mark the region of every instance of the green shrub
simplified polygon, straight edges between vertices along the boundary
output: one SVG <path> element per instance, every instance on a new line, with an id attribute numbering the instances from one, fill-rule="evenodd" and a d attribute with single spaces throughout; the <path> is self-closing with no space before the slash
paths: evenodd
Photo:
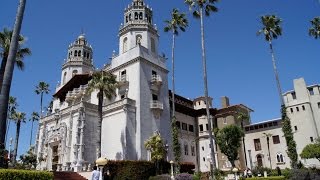
<path id="1" fill-rule="evenodd" d="M 269 177 L 259 177 L 247 178 L 244 180 L 283 180 L 287 179 L 283 176 L 271 176 Z"/>
<path id="2" fill-rule="evenodd" d="M 109 179 L 118 180 L 138 180 L 136 179 L 143 180 L 148 180 L 150 176 L 154 176 L 156 175 L 156 171 L 154 163 L 149 161 L 116 161 L 110 160 L 104 169 L 104 173 L 105 177 L 107 174 L 107 170 L 109 170 Z"/>
<path id="3" fill-rule="evenodd" d="M 20 170 L 10 169 L 0 169 L 0 180 L 53 180 L 53 173 L 50 172 L 40 171 Z"/>
<path id="4" fill-rule="evenodd" d="M 310 169 L 293 169 L 289 174 L 287 179 L 294 180 L 316 180 L 320 179 L 320 170 Z"/>

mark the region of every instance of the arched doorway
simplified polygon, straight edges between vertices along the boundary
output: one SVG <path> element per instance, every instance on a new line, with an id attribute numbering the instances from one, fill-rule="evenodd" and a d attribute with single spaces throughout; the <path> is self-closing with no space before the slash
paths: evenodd
<path id="1" fill-rule="evenodd" d="M 259 153 L 256 157 L 257 159 L 257 163 L 258 167 L 263 167 L 262 155 L 260 154 Z"/>

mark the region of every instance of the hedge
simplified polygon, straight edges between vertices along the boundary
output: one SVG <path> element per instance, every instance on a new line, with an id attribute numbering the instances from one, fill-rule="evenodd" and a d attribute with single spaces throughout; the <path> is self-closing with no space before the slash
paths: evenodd
<path id="1" fill-rule="evenodd" d="M 154 176 L 157 174 L 169 174 L 170 172 L 171 166 L 169 162 L 167 162 L 163 161 L 159 162 L 159 166 L 158 173 L 156 171 L 156 165 L 154 162 L 148 161 L 128 161 L 130 160 L 118 161 L 110 160 L 104 169 L 104 176 L 107 178 L 115 180 L 121 180 L 125 179 L 130 180 L 134 180 L 138 179 L 140 180 L 149 179 L 149 177 Z M 193 171 L 195 167 L 195 165 L 190 163 L 181 163 L 180 168 L 180 173 L 193 173 Z M 109 171 L 109 175 L 107 175 L 107 171 Z"/>
<path id="2" fill-rule="evenodd" d="M 257 177 L 247 178 L 244 180 L 283 180 L 287 179 L 283 176 L 271 176 L 269 177 Z"/>
<path id="3" fill-rule="evenodd" d="M 116 180 L 125 180 L 123 179 L 130 180 L 137 180 L 135 179 L 145 180 L 149 179 L 150 176 L 155 176 L 156 173 L 154 163 L 149 161 L 116 161 L 110 160 L 104 169 L 104 174 L 106 178 Z M 109 175 L 107 175 L 107 171 L 109 171 Z"/>
<path id="4" fill-rule="evenodd" d="M 0 169 L 0 180 L 53 180 L 53 173 L 49 172 L 41 171 L 21 170 L 9 169 Z"/>

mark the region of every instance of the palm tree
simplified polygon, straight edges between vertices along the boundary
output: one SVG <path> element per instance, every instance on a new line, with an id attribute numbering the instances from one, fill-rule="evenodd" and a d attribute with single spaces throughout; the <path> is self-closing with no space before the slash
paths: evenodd
<path id="1" fill-rule="evenodd" d="M 15 122 L 16 120 L 16 130 L 15 147 L 14 152 L 13 165 L 15 165 L 16 161 L 18 147 L 19 139 L 20 132 L 21 122 L 24 122 L 25 123 L 26 118 L 26 114 L 21 112 L 15 112 L 12 117 Z"/>
<path id="2" fill-rule="evenodd" d="M 249 123 L 250 119 L 250 115 L 249 117 L 248 113 L 246 113 L 240 112 L 237 117 L 237 119 L 241 121 L 241 129 L 244 130 L 244 122 L 245 122 Z M 244 154 L 246 168 L 247 166 L 248 168 L 247 163 L 246 149 L 245 146 L 245 133 L 244 136 L 242 138 L 242 142 Z"/>
<path id="3" fill-rule="evenodd" d="M 1 89 L 0 98 L 0 105 L 1 103 L 0 110 L 0 150 L 5 148 L 5 144 L 6 124 L 8 105 L 8 103 L 10 91 L 12 79 L 13 77 L 14 63 L 16 59 L 17 52 L 19 45 L 18 40 L 19 42 L 19 36 L 22 24 L 23 18 L 26 2 L 26 0 L 20 0 L 17 13 L 11 41 L 10 44 L 10 48 L 7 60 L 7 62 L 4 75 L 3 82 Z M 4 165 L 3 153 L 0 153 L 0 168 L 5 166 Z"/>
<path id="4" fill-rule="evenodd" d="M 7 122 L 7 126 L 5 138 L 5 142 L 6 142 L 7 136 L 7 134 L 9 130 L 10 125 L 10 121 L 12 118 L 12 116 L 18 106 L 17 101 L 16 103 L 16 98 L 11 96 L 9 97 L 8 108 Z"/>
<path id="5" fill-rule="evenodd" d="M 39 82 L 38 86 L 36 86 L 35 94 L 36 92 L 36 94 L 40 94 L 41 97 L 40 102 L 40 117 L 42 117 L 43 103 L 43 95 L 44 93 L 47 94 L 50 92 L 49 86 L 50 85 L 45 82 L 41 81 L 42 82 Z"/>
<path id="6" fill-rule="evenodd" d="M 281 89 L 279 77 L 276 65 L 274 53 L 272 44 L 272 40 L 278 38 L 278 36 L 282 35 L 282 29 L 280 25 L 281 21 L 281 19 L 274 15 L 264 15 L 266 16 L 261 16 L 262 29 L 260 29 L 257 33 L 258 35 L 263 34 L 265 39 L 269 44 L 269 46 L 272 58 L 273 67 L 275 75 L 277 85 L 278 93 L 281 105 L 281 114 L 283 122 L 282 129 L 283 132 L 285 137 L 288 150 L 288 157 L 290 158 L 291 162 L 291 166 L 296 169 L 297 159 L 296 142 L 295 142 L 292 131 L 291 123 L 286 113 L 286 109 L 282 95 L 282 91 Z"/>
<path id="7" fill-rule="evenodd" d="M 203 75 L 204 85 L 204 91 L 206 102 L 206 110 L 208 125 L 210 128 L 208 129 L 210 145 L 211 145 L 211 156 L 213 167 L 211 168 L 211 172 L 212 178 L 214 178 L 213 174 L 213 170 L 215 167 L 215 159 L 214 152 L 213 137 L 211 128 L 212 128 L 211 124 L 209 106 L 208 91 L 207 76 L 206 57 L 205 50 L 204 33 L 203 12 L 204 10 L 205 16 L 209 16 L 213 12 L 218 12 L 218 8 L 214 5 L 219 1 L 217 0 L 185 0 L 185 3 L 189 6 L 190 10 L 193 10 L 193 16 L 197 19 L 201 18 L 200 19 L 201 36 L 202 54 Z"/>
<path id="8" fill-rule="evenodd" d="M 272 137 L 272 134 L 270 133 L 262 133 L 265 135 L 267 142 L 268 152 L 270 167 L 271 170 L 272 168 L 272 166 L 270 152 L 270 144 L 269 140 L 270 142 L 270 137 Z"/>
<path id="9" fill-rule="evenodd" d="M 33 112 L 30 119 L 28 120 L 32 122 L 31 132 L 30 135 L 31 133 L 30 138 L 30 150 L 31 148 L 32 139 L 33 129 L 33 125 L 34 121 L 39 121 L 40 117 L 38 113 L 37 112 Z"/>
<path id="10" fill-rule="evenodd" d="M 164 29 L 165 32 L 172 32 L 172 128 L 177 128 L 175 122 L 176 124 L 175 111 L 175 87 L 174 64 L 174 57 L 175 41 L 175 37 L 178 36 L 179 32 L 178 33 L 179 28 L 182 32 L 185 32 L 185 28 L 188 26 L 188 22 L 186 18 L 184 13 L 180 13 L 177 9 L 173 9 L 171 15 L 171 20 L 165 20 L 166 26 Z M 181 154 L 179 141 L 174 140 L 179 138 L 178 137 L 178 133 L 174 133 L 174 132 L 178 132 L 172 129 L 173 146 L 173 150 L 175 158 L 175 162 L 179 163 Z"/>
<path id="11" fill-rule="evenodd" d="M 309 30 L 309 35 L 314 37 L 316 39 L 320 38 L 320 17 L 316 17 L 310 21 L 312 26 Z"/>
<path id="12" fill-rule="evenodd" d="M 3 32 L 0 32 L 0 47 L 1 51 L 0 53 L 0 57 L 2 57 L 2 60 L 0 68 L 0 88 L 1 86 L 2 87 L 4 73 L 7 62 L 11 40 L 11 39 L 13 32 L 14 31 L 11 31 L 6 28 L 4 28 Z M 31 50 L 28 48 L 24 48 L 20 47 L 24 44 L 25 40 L 25 38 L 21 35 L 20 34 L 18 42 L 19 46 L 17 51 L 16 58 L 15 63 L 16 61 L 16 65 L 20 70 L 24 70 L 24 65 L 23 58 L 28 55 L 31 55 Z M 0 89 L 0 93 L 1 91 L 1 87 Z"/>
<path id="13" fill-rule="evenodd" d="M 275 59 L 274 52 L 272 44 L 272 40 L 277 38 L 282 35 L 282 29 L 280 25 L 281 21 L 281 19 L 274 15 L 264 15 L 266 16 L 261 16 L 262 29 L 261 29 L 256 33 L 259 35 L 263 34 L 265 38 L 265 39 L 269 44 L 269 46 L 272 58 L 273 67 L 277 85 L 278 91 L 279 96 L 281 105 L 284 105 L 284 102 L 282 96 L 282 91 L 281 89 L 279 77 L 276 65 L 276 61 Z"/>
<path id="14" fill-rule="evenodd" d="M 98 90 L 98 95 L 97 93 L 98 99 L 98 125 L 97 132 L 98 130 L 97 150 L 97 158 L 101 157 L 101 131 L 102 115 L 102 111 L 104 96 L 108 98 L 110 100 L 115 94 L 116 96 L 115 92 L 117 87 L 117 83 L 116 78 L 114 75 L 109 72 L 106 72 L 102 70 L 101 71 L 97 71 L 92 74 L 92 79 L 89 81 L 87 90 L 87 94 L 91 93 L 96 90 Z"/>

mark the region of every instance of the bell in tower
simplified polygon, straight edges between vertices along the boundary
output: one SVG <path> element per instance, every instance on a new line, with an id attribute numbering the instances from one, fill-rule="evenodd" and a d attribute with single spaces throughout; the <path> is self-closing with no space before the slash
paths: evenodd
<path id="1" fill-rule="evenodd" d="M 152 24 L 153 20 L 153 13 L 151 8 L 145 4 L 143 0 L 134 0 L 124 11 L 124 22 L 121 26 L 119 32 L 119 53 L 121 54 L 125 53 L 129 50 L 139 45 L 140 45 L 148 49 L 150 53 L 157 54 L 158 43 L 159 37 L 156 27 Z"/>

